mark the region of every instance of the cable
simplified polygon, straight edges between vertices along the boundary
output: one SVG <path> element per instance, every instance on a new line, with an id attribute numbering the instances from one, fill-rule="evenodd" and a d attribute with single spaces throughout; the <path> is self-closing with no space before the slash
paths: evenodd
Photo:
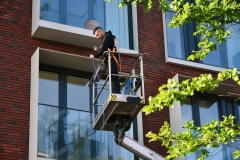
<path id="1" fill-rule="evenodd" d="M 104 130 L 104 120 L 105 118 L 104 111 L 103 109 L 103 114 L 102 127 L 100 136 L 100 140 L 99 155 L 99 160 L 101 160 L 100 153 L 101 155 L 101 147 L 102 143 L 101 145 L 102 141 L 102 134 Z M 92 63 L 94 67 L 95 73 L 98 74 L 97 71 L 95 64 L 92 58 Z M 103 104 L 103 90 L 101 94 L 102 96 L 102 106 Z M 98 76 L 97 74 L 98 80 L 100 82 L 99 74 Z M 94 50 L 93 48 L 91 54 L 93 54 Z"/>

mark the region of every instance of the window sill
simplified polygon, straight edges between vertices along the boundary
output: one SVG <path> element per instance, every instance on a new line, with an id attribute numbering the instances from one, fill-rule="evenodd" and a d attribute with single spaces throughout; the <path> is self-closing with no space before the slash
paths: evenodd
<path id="1" fill-rule="evenodd" d="M 212 71 L 216 72 L 220 72 L 224 70 L 225 68 L 218 67 L 205 64 L 198 63 L 190 61 L 178 59 L 174 58 L 166 57 L 166 63 L 170 63 L 177 64 L 185 66 L 199 69 Z"/>

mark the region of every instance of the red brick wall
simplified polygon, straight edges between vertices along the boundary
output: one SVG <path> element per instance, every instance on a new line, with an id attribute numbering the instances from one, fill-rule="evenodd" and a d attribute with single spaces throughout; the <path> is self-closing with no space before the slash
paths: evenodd
<path id="1" fill-rule="evenodd" d="M 90 49 L 49 41 L 33 38 L 31 36 L 32 0 L 4 0 L 0 2 L 0 160 L 7 160 L 9 159 L 28 160 L 29 125 L 30 92 L 30 63 L 32 55 L 38 47 L 64 52 L 75 54 L 85 55 L 88 56 L 92 49 Z"/>
<path id="2" fill-rule="evenodd" d="M 11 159 L 25 160 L 28 159 L 29 124 L 30 92 L 30 66 L 31 56 L 38 47 L 64 52 L 88 56 L 92 49 L 90 49 L 49 41 L 33 38 L 31 36 L 31 26 L 32 4 L 32 0 L 2 0 L 0 3 L 0 160 Z M 143 7 L 138 7 L 138 24 L 139 44 L 140 52 L 144 54 L 144 70 L 147 80 L 145 85 L 146 93 L 146 100 L 151 95 L 155 95 L 159 86 L 167 81 L 168 77 L 173 77 L 176 73 L 180 73 L 184 75 L 193 76 L 199 75 L 202 71 L 181 66 L 168 64 L 165 63 L 164 43 L 162 21 L 162 15 L 160 11 L 158 11 L 156 5 L 150 13 L 143 13 Z M 157 132 L 162 125 L 164 121 L 169 121 L 169 117 L 168 108 L 165 108 L 163 111 L 154 113 L 148 116 L 144 116 L 143 119 L 144 135 L 149 131 Z M 148 139 L 144 139 L 144 144 L 162 155 L 166 156 L 166 150 L 157 143 L 153 142 L 148 144 Z"/>

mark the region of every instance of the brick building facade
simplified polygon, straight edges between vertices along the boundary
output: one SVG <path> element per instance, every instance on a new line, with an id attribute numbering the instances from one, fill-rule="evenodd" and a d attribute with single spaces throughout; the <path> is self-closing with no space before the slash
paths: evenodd
<path id="1" fill-rule="evenodd" d="M 81 46 L 81 42 L 77 45 L 68 44 L 40 38 L 32 37 L 32 26 L 35 25 L 32 19 L 33 9 L 33 4 L 31 0 L 4 0 L 0 2 L 0 92 L 0 159 L 4 160 L 11 159 L 25 160 L 29 159 L 30 145 L 29 146 L 30 122 L 30 102 L 31 70 L 31 57 L 38 48 L 76 55 L 84 56 L 88 57 L 91 51 L 90 47 Z M 158 92 L 158 87 L 166 82 L 168 78 L 172 78 L 177 74 L 188 77 L 194 77 L 206 72 L 217 76 L 218 69 L 208 70 L 212 66 L 204 68 L 193 66 L 182 64 L 171 62 L 166 62 L 166 40 L 164 37 L 166 31 L 164 20 L 164 14 L 158 11 L 157 2 L 154 2 L 155 5 L 150 13 L 144 13 L 142 6 L 137 6 L 136 14 L 137 22 L 138 52 L 143 53 L 144 63 L 144 73 L 147 78 L 145 83 L 146 99 L 151 95 L 156 95 Z M 149 131 L 158 132 L 164 121 L 170 122 L 170 116 L 169 109 L 166 107 L 165 109 L 147 116 L 142 115 L 142 125 L 144 145 L 150 148 L 163 156 L 166 156 L 166 149 L 157 142 L 148 143 L 148 139 L 144 135 Z M 227 98 L 233 105 L 235 110 L 234 114 L 239 121 L 240 103 L 235 104 L 235 97 L 232 98 L 228 96 Z M 233 86 L 230 91 L 232 95 L 240 94 L 240 89 L 233 82 L 229 81 L 225 83 Z M 123 58 L 122 63 L 123 66 L 128 65 L 128 61 Z M 222 97 L 218 97 L 220 101 Z"/>

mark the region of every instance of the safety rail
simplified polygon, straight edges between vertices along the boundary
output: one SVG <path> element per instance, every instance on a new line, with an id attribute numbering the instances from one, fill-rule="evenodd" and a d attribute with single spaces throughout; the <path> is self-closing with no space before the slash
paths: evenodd
<path id="1" fill-rule="evenodd" d="M 92 103 L 93 123 L 98 117 L 98 113 L 106 107 L 108 100 L 109 102 L 109 98 L 111 95 L 126 96 L 131 95 L 133 96 L 140 97 L 141 101 L 145 102 L 144 80 L 143 67 L 143 55 L 141 54 L 136 54 L 117 52 L 110 51 L 106 51 L 105 53 L 104 51 L 104 57 L 108 58 L 107 64 L 103 64 L 105 59 L 100 61 L 98 65 L 95 67 L 95 71 L 90 80 L 89 85 L 92 89 L 93 96 L 92 101 L 93 99 Z M 137 59 L 131 68 L 131 70 L 127 73 L 120 72 L 117 74 L 112 74 L 111 71 L 111 62 L 110 58 L 111 54 L 117 54 L 120 56 L 127 56 L 132 57 Z M 120 85 L 121 83 L 121 94 L 112 93 L 112 76 L 118 76 L 121 80 Z M 106 93 L 107 92 L 103 90 L 107 90 L 108 94 L 104 96 L 104 100 L 103 99 L 101 100 L 103 104 L 102 105 L 99 104 L 100 98 L 103 93 L 103 91 L 105 95 Z M 139 67 L 139 69 L 140 73 L 136 74 L 135 72 L 137 67 Z M 107 72 L 106 69 L 105 65 L 108 65 L 107 69 L 109 70 Z M 100 83 L 99 84 L 100 80 L 104 81 Z M 108 87 L 106 87 L 107 85 L 108 83 Z M 103 102 L 105 100 L 104 104 Z M 126 91 L 128 90 L 129 92 Z"/>

